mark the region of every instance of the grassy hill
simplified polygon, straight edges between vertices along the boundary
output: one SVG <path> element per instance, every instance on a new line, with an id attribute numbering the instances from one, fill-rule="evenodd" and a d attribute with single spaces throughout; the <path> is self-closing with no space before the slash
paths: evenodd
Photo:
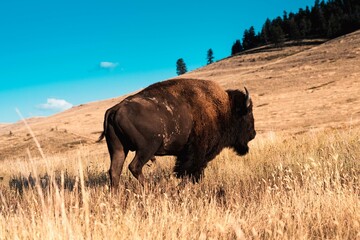
<path id="1" fill-rule="evenodd" d="M 273 131 L 281 131 L 300 132 L 326 128 L 340 128 L 351 125 L 355 126 L 359 125 L 360 117 L 360 67 L 360 31 L 317 45 L 308 45 L 287 47 L 282 49 L 271 49 L 267 51 L 244 54 L 221 61 L 188 74 L 189 77 L 204 78 L 217 81 L 226 88 L 241 88 L 245 85 L 251 92 L 255 105 L 254 111 L 257 127 L 260 132 Z"/>
<path id="2" fill-rule="evenodd" d="M 261 48 L 236 56 L 225 59 L 181 76 L 178 78 L 197 78 L 213 80 L 219 83 L 226 89 L 236 88 L 243 89 L 243 85 L 249 89 L 254 102 L 254 114 L 258 133 L 275 132 L 301 133 L 305 132 L 331 128 L 338 128 L 357 127 L 360 123 L 360 30 L 348 35 L 322 43 L 318 40 L 306 41 L 281 48 Z M 106 109 L 121 101 L 125 97 L 121 96 L 116 98 L 98 102 L 86 103 L 50 117 L 27 119 L 29 124 L 46 152 L 55 153 L 74 149 L 79 146 L 93 144 L 102 129 L 103 116 Z M 26 155 L 25 148 L 36 149 L 29 139 L 29 134 L 22 122 L 8 125 L 0 125 L 0 161 L 9 157 L 15 157 Z"/>
<path id="3" fill-rule="evenodd" d="M 254 101 L 254 111 L 256 127 L 259 134 L 250 144 L 250 153 L 243 157 L 236 156 L 233 151 L 226 149 L 210 163 L 201 182 L 180 187 L 179 182 L 172 174 L 174 162 L 172 157 L 163 157 L 143 169 L 147 184 L 143 189 L 124 167 L 119 193 L 109 191 L 107 174 L 109 159 L 105 142 L 98 144 L 94 143 L 102 129 L 104 111 L 119 101 L 124 97 L 84 104 L 50 117 L 26 119 L 35 135 L 40 147 L 35 144 L 31 131 L 27 130 L 22 122 L 0 126 L 0 239 L 102 239 L 106 238 L 125 239 L 358 239 L 360 235 L 360 160 L 360 31 L 326 42 L 310 41 L 288 46 L 281 49 L 259 49 L 220 61 L 179 77 L 211 79 L 218 82 L 225 88 L 248 88 Z M 130 153 L 125 166 L 134 155 Z"/>

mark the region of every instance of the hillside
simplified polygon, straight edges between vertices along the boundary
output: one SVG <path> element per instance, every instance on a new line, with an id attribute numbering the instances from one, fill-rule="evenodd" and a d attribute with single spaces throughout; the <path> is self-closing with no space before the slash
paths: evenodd
<path id="1" fill-rule="evenodd" d="M 257 128 L 260 132 L 271 131 L 281 131 L 300 132 L 331 127 L 336 128 L 359 125 L 360 117 L 360 30 L 351 34 L 329 41 L 317 46 L 306 45 L 301 47 L 292 47 L 238 56 L 221 61 L 189 74 L 187 76 L 197 78 L 204 78 L 217 81 L 226 88 L 241 88 L 244 84 L 248 88 L 255 102 L 254 109 Z"/>
<path id="2" fill-rule="evenodd" d="M 360 30 L 342 37 L 320 44 L 310 41 L 298 46 L 291 46 L 280 49 L 265 49 L 252 52 L 225 59 L 181 76 L 181 78 L 199 78 L 212 80 L 217 82 L 227 89 L 234 88 L 243 89 L 244 84 L 249 90 L 254 102 L 254 113 L 257 131 L 261 134 L 272 131 L 296 134 L 321 129 L 358 127 L 360 123 Z M 75 149 L 79 146 L 93 144 L 102 130 L 102 123 L 105 110 L 120 101 L 124 97 L 122 97 L 84 104 L 47 118 L 35 118 L 27 120 L 38 139 L 45 153 L 49 154 L 68 151 Z M 32 154 L 37 152 L 34 144 L 29 133 L 22 122 L 8 125 L 0 125 L 0 161 L 9 158 L 14 158 L 26 155 L 26 148 L 29 148 Z M 92 151 L 98 151 L 105 152 L 105 148 L 102 144 L 92 146 Z"/>

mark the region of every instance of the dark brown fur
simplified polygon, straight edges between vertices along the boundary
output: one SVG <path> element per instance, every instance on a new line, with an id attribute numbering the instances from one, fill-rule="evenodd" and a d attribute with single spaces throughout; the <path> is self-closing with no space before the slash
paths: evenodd
<path id="1" fill-rule="evenodd" d="M 251 100 L 247 103 L 247 95 L 238 90 L 231 90 L 225 91 L 217 84 L 211 81 L 190 79 L 180 79 L 161 82 L 151 85 L 138 93 L 125 99 L 106 111 L 104 123 L 104 130 L 98 141 L 106 137 L 107 144 L 111 159 L 110 175 L 112 186 L 117 188 L 124 161 L 129 150 L 137 152 L 129 167 L 130 171 L 143 185 L 144 179 L 142 168 L 153 156 L 172 155 L 177 157 L 174 171 L 177 177 L 189 177 L 195 182 L 199 181 L 208 162 L 215 158 L 224 147 L 232 147 L 238 154 L 243 155 L 248 152 L 248 142 L 255 137 L 254 121 L 252 113 L 252 105 Z"/>

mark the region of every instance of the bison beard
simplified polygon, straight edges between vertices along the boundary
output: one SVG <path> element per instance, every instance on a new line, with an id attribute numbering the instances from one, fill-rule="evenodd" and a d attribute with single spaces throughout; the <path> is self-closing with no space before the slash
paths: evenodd
<path id="1" fill-rule="evenodd" d="M 246 155 L 249 151 L 249 147 L 246 145 L 238 145 L 234 146 L 235 151 L 241 156 Z"/>
<path id="2" fill-rule="evenodd" d="M 199 181 L 208 162 L 215 158 L 223 148 L 228 147 L 232 148 L 240 155 L 245 155 L 249 150 L 247 143 L 255 137 L 254 121 L 252 111 L 252 103 L 246 88 L 244 93 L 238 90 L 231 90 L 225 91 L 218 85 L 212 81 L 189 79 L 170 80 L 154 84 L 134 95 L 128 97 L 121 102 L 106 111 L 104 122 L 104 130 L 99 139 L 100 142 L 105 136 L 111 160 L 111 164 L 109 172 L 112 187 L 117 188 L 125 159 L 129 151 L 136 151 L 135 157 L 129 165 L 129 169 L 142 185 L 144 182 L 142 167 L 154 156 L 173 155 L 177 157 L 174 170 L 177 177 L 188 177 L 194 182 Z"/>

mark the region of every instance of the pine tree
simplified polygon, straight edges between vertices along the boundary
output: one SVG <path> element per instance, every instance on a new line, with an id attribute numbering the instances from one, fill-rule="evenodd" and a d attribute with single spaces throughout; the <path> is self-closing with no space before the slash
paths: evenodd
<path id="1" fill-rule="evenodd" d="M 177 75 L 181 75 L 186 73 L 187 72 L 187 68 L 185 63 L 183 59 L 181 58 L 179 59 L 178 59 L 176 63 L 176 67 Z"/>
<path id="2" fill-rule="evenodd" d="M 285 41 L 284 34 L 282 28 L 278 25 L 274 25 L 270 27 L 271 36 L 271 40 L 277 47 L 281 46 L 284 42 Z"/>
<path id="3" fill-rule="evenodd" d="M 286 35 L 290 35 L 290 25 L 289 27 L 290 22 L 290 18 L 285 10 L 283 13 L 282 26 L 281 26 L 285 35 L 288 36 Z"/>
<path id="4" fill-rule="evenodd" d="M 213 60 L 214 58 L 212 49 L 210 48 L 207 53 L 207 65 L 211 64 L 212 62 L 213 64 Z"/>
<path id="5" fill-rule="evenodd" d="M 341 23 L 340 23 L 338 18 L 333 14 L 330 17 L 329 21 L 328 19 L 327 36 L 328 37 L 335 37 L 339 35 L 340 35 L 341 29 Z"/>
<path id="6" fill-rule="evenodd" d="M 236 40 L 232 47 L 231 56 L 232 54 L 232 56 L 237 54 L 241 52 L 242 50 L 243 52 L 243 48 L 241 43 L 240 40 Z"/>
<path id="7" fill-rule="evenodd" d="M 254 47 L 258 46 L 259 42 L 255 33 L 255 30 L 253 26 L 252 25 L 249 29 L 244 31 L 243 40 L 243 46 L 244 50 L 246 50 L 254 48 Z"/>
<path id="8" fill-rule="evenodd" d="M 262 44 L 268 44 L 270 41 L 271 36 L 270 35 L 270 31 L 271 23 L 270 19 L 266 19 L 266 20 L 262 28 L 260 41 L 261 41 Z"/>
<path id="9" fill-rule="evenodd" d="M 311 27 L 311 22 L 309 18 L 303 17 L 305 18 L 301 18 L 301 19 L 298 24 L 299 24 L 299 28 L 300 36 L 303 38 L 305 38 L 309 36 L 310 35 Z"/>
<path id="10" fill-rule="evenodd" d="M 320 5 L 319 0 L 315 0 L 315 4 L 311 11 L 310 15 L 311 25 L 312 27 L 311 32 L 314 36 L 318 36 L 322 37 L 326 36 L 327 33 L 326 28 L 326 21 L 322 7 L 324 3 L 322 2 Z"/>
<path id="11" fill-rule="evenodd" d="M 288 21 L 289 25 L 288 24 L 289 28 L 289 38 L 293 40 L 298 40 L 300 37 L 300 33 L 297 23 L 296 23 L 294 18 L 292 18 Z"/>

